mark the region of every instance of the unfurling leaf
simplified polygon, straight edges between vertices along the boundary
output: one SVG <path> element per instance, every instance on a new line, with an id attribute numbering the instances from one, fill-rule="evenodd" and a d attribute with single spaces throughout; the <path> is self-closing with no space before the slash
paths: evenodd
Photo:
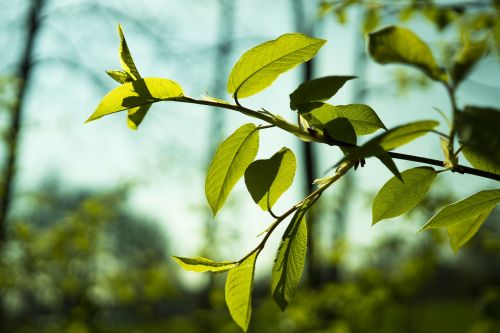
<path id="1" fill-rule="evenodd" d="M 500 168 L 500 136 L 498 133 L 500 125 L 500 110 L 492 108 L 467 106 L 463 112 L 459 112 L 457 118 L 457 126 L 459 136 L 465 147 L 473 151 L 484 160 L 489 161 L 489 164 L 495 168 Z"/>
<path id="2" fill-rule="evenodd" d="M 486 52 L 487 47 L 487 43 L 484 39 L 483 41 L 475 43 L 467 42 L 458 52 L 455 57 L 453 65 L 451 69 L 451 75 L 453 79 L 456 87 L 466 77 L 476 64 Z"/>
<path id="3" fill-rule="evenodd" d="M 235 262 L 230 262 L 226 261 L 222 262 L 217 262 L 206 258 L 200 257 L 191 258 L 172 256 L 173 259 L 184 269 L 189 271 L 202 272 L 217 272 L 217 273 L 226 271 L 236 266 L 238 264 Z"/>
<path id="4" fill-rule="evenodd" d="M 291 185 L 295 176 L 296 166 L 296 159 L 294 154 L 289 148 L 282 148 L 280 151 L 273 155 L 270 159 L 256 160 L 249 165 L 245 172 L 245 181 L 247 188 L 253 199 L 262 209 L 266 211 L 272 208 L 274 204 L 279 198 Z"/>
<path id="5" fill-rule="evenodd" d="M 449 168 L 453 167 L 453 166 L 457 165 L 458 161 L 457 156 L 456 158 L 455 154 L 450 154 L 449 145 L 449 140 L 446 138 L 440 136 L 440 141 L 441 149 L 443 153 L 444 157 L 444 161 L 443 166 Z"/>
<path id="6" fill-rule="evenodd" d="M 142 79 L 135 65 L 123 33 L 121 25 L 118 25 L 118 28 L 120 39 L 119 56 L 122 69 L 134 80 Z"/>
<path id="7" fill-rule="evenodd" d="M 255 47 L 243 54 L 233 68 L 229 76 L 227 88 L 228 92 L 239 98 L 249 97 L 263 90 L 272 84 L 279 75 L 314 57 L 318 51 L 327 41 L 320 39 L 312 38 L 303 34 L 295 33 L 293 34 L 285 34 L 274 40 L 266 42 Z"/>
<path id="8" fill-rule="evenodd" d="M 255 266 L 255 262 L 259 252 L 255 252 L 235 267 L 230 270 L 227 277 L 225 288 L 225 299 L 231 315 L 234 321 L 246 332 L 250 321 L 252 309 L 252 295 L 253 285 Z"/>
<path id="9" fill-rule="evenodd" d="M 393 26 L 389 26 L 376 31 L 368 35 L 368 50 L 373 59 L 381 64 L 396 63 L 413 66 L 421 70 L 431 78 L 440 81 L 446 81 L 446 74 L 444 70 L 438 66 L 427 44 L 423 42 L 420 38 L 411 31 L 404 28 Z"/>
<path id="10" fill-rule="evenodd" d="M 423 226 L 421 230 L 446 227 L 449 234 L 452 248 L 456 251 L 473 236 L 494 208 L 500 201 L 500 189 L 484 190 L 464 199 L 449 205 L 442 209 Z"/>
<path id="11" fill-rule="evenodd" d="M 372 224 L 375 224 L 381 220 L 398 216 L 405 213 L 418 205 L 422 201 L 429 190 L 437 174 L 433 168 L 429 167 L 417 167 L 401 172 L 402 181 L 393 176 L 380 190 L 374 200 L 372 208 Z"/>
<path id="12" fill-rule="evenodd" d="M 325 103 L 318 103 L 301 104 L 298 111 L 308 122 L 311 125 L 322 129 L 324 125 L 337 118 L 347 118 L 352 125 L 357 135 L 363 135 L 370 134 L 381 128 L 386 130 L 386 128 L 375 112 L 370 106 L 362 104 L 336 105 L 336 106 Z"/>
<path id="13" fill-rule="evenodd" d="M 290 107 L 292 110 L 296 110 L 300 104 L 315 102 L 322 102 L 327 100 L 334 96 L 343 85 L 348 81 L 357 77 L 354 76 L 328 76 L 303 82 L 295 91 L 290 94 Z"/>
<path id="14" fill-rule="evenodd" d="M 256 126 L 250 123 L 242 126 L 239 128 L 219 145 L 211 162 L 207 174 L 205 188 L 206 197 L 214 216 L 215 216 L 222 206 L 235 184 L 243 175 L 247 168 L 254 159 L 257 153 L 259 144 L 259 134 Z"/>
<path id="15" fill-rule="evenodd" d="M 175 82 L 171 80 L 158 78 L 144 78 L 121 85 L 109 92 L 102 100 L 92 115 L 85 122 L 89 122 L 110 114 L 121 111 L 150 105 L 158 101 L 175 100 L 181 100 L 183 96 L 182 88 Z"/>
<path id="16" fill-rule="evenodd" d="M 295 213 L 282 238 L 273 267 L 272 274 L 272 284 L 271 288 L 273 297 L 283 312 L 293 299 L 303 271 L 305 258 L 307 250 L 307 226 L 305 218 L 305 214 L 310 207 L 310 202 L 306 201 Z"/>

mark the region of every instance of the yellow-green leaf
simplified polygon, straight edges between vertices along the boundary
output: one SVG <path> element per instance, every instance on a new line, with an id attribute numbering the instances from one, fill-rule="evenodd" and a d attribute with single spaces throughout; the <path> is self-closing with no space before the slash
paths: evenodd
<path id="1" fill-rule="evenodd" d="M 182 88 L 175 82 L 171 80 L 158 78 L 144 78 L 118 86 L 106 95 L 102 100 L 92 115 L 88 118 L 87 122 L 91 121 L 116 112 L 143 106 L 148 106 L 156 102 L 164 100 L 177 100 L 183 97 Z"/>
<path id="2" fill-rule="evenodd" d="M 475 65 L 483 56 L 486 52 L 487 46 L 487 42 L 485 40 L 475 43 L 467 42 L 457 53 L 454 59 L 454 62 L 450 72 L 456 87 L 466 77 Z"/>
<path id="3" fill-rule="evenodd" d="M 108 75 L 109 76 L 117 82 L 121 84 L 122 84 L 133 81 L 133 80 L 126 72 L 118 70 L 107 70 L 106 72 Z"/>
<path id="4" fill-rule="evenodd" d="M 422 201 L 429 190 L 437 174 L 433 168 L 429 167 L 417 167 L 401 172 L 402 181 L 395 177 L 391 178 L 388 182 L 387 181 L 375 197 L 372 208 L 372 223 L 373 225 L 382 220 L 395 217 L 405 213 L 418 205 Z"/>
<path id="5" fill-rule="evenodd" d="M 463 155 L 472 166 L 477 169 L 493 173 L 500 175 L 500 164 L 495 163 L 491 158 L 483 154 L 479 154 L 475 151 L 465 146 L 462 150 Z"/>
<path id="6" fill-rule="evenodd" d="M 142 79 L 135 65 L 123 33 L 121 25 L 118 25 L 118 29 L 120 38 L 119 55 L 121 65 L 123 70 L 132 77 L 133 81 L 134 80 Z"/>
<path id="7" fill-rule="evenodd" d="M 451 247 L 456 252 L 467 242 L 472 238 L 479 229 L 494 208 L 494 205 L 490 209 L 486 209 L 484 212 L 473 217 L 471 219 L 462 221 L 447 228 Z"/>
<path id="8" fill-rule="evenodd" d="M 326 42 L 325 40 L 313 38 L 299 33 L 285 34 L 274 40 L 266 42 L 253 48 L 245 53 L 243 55 L 234 66 L 229 76 L 227 88 L 228 92 L 239 98 L 249 97 L 263 90 L 272 84 L 279 75 L 306 61 L 310 60 Z"/>
<path id="9" fill-rule="evenodd" d="M 290 94 L 290 107 L 292 110 L 296 110 L 299 104 L 325 101 L 333 97 L 344 84 L 348 81 L 357 77 L 354 76 L 328 76 L 303 82 L 295 91 Z"/>
<path id="10" fill-rule="evenodd" d="M 227 262 L 229 261 L 218 262 L 205 258 L 201 257 L 189 258 L 184 257 L 172 256 L 173 259 L 184 269 L 189 271 L 202 272 L 208 272 L 206 271 L 215 272 L 223 272 L 228 270 L 236 266 L 238 264 L 235 262 Z"/>
<path id="11" fill-rule="evenodd" d="M 294 154 L 289 148 L 283 148 L 275 154 L 269 159 L 257 160 L 251 163 L 245 172 L 245 181 L 247 188 L 253 199 L 262 209 L 266 211 L 272 208 L 274 204 L 279 198 L 291 185 L 295 176 L 296 166 L 296 159 Z"/>
<path id="12" fill-rule="evenodd" d="M 128 111 L 127 124 L 130 129 L 137 130 L 138 127 L 146 115 L 151 106 L 152 105 L 144 105 L 146 106 L 142 106 L 135 108 L 129 109 Z"/>
<path id="13" fill-rule="evenodd" d="M 273 297 L 283 312 L 293 299 L 303 271 L 305 258 L 307 250 L 307 226 L 305 218 L 305 214 L 310 206 L 310 202 L 306 201 L 295 213 L 282 238 L 272 270 L 272 284 L 271 288 Z"/>
<path id="14" fill-rule="evenodd" d="M 230 270 L 227 277 L 225 288 L 225 299 L 231 315 L 234 321 L 246 332 L 250 321 L 252 309 L 252 295 L 253 285 L 255 266 L 255 262 L 259 252 L 255 252 L 235 267 Z"/>
<path id="15" fill-rule="evenodd" d="M 235 184 L 243 175 L 247 168 L 254 159 L 257 153 L 259 144 L 259 136 L 257 127 L 252 123 L 243 125 L 239 128 L 219 145 L 211 162 L 208 170 L 205 185 L 205 194 L 214 216 L 215 216 L 222 206 Z"/>
<path id="16" fill-rule="evenodd" d="M 430 49 L 427 44 L 423 42 L 420 38 L 411 31 L 404 28 L 393 26 L 389 26 L 368 34 L 368 50 L 373 59 L 379 63 L 383 64 L 394 63 L 398 63 L 413 66 L 421 70 L 434 80 L 442 81 L 446 81 L 446 74 L 444 70 L 438 66 Z"/>

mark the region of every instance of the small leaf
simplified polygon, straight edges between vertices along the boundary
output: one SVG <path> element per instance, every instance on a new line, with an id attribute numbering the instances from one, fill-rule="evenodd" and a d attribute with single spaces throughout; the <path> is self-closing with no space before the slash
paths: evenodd
<path id="1" fill-rule="evenodd" d="M 489 161 L 498 168 L 500 167 L 500 135 L 498 135 L 500 120 L 500 110 L 492 108 L 479 107 L 471 106 L 467 106 L 463 112 L 459 112 L 457 118 L 457 126 L 459 137 L 466 147 L 473 151 L 484 159 Z"/>
<path id="2" fill-rule="evenodd" d="M 292 110 L 296 110 L 300 104 L 325 101 L 333 97 L 344 84 L 348 81 L 357 77 L 354 76 L 328 76 L 303 82 L 295 91 L 290 94 L 290 107 Z"/>
<path id="3" fill-rule="evenodd" d="M 379 153 L 375 154 L 374 156 L 381 161 L 394 176 L 401 181 L 403 181 L 401 174 L 394 161 L 388 152 L 383 149 L 382 147 L 378 146 L 379 148 Z"/>
<path id="4" fill-rule="evenodd" d="M 270 86 L 279 75 L 314 57 L 318 51 L 326 42 L 325 40 L 312 38 L 303 34 L 294 33 L 296 34 L 285 34 L 274 40 L 266 42 L 255 47 L 245 53 L 238 61 L 233 68 L 229 76 L 227 90 L 236 97 L 241 98 L 252 96 Z"/>
<path id="5" fill-rule="evenodd" d="M 500 200 L 500 189 L 494 189 L 492 190 L 484 190 L 462 200 L 449 205 L 442 209 L 435 215 L 422 227 L 421 231 L 426 229 L 448 227 L 467 221 L 471 224 L 475 223 L 480 216 L 491 211 Z M 462 224 L 462 228 L 464 228 L 466 224 Z"/>
<path id="6" fill-rule="evenodd" d="M 252 309 L 252 294 L 255 266 L 255 262 L 259 252 L 255 252 L 242 262 L 230 270 L 227 277 L 225 288 L 225 299 L 231 315 L 234 321 L 246 332 L 250 321 Z"/>
<path id="7" fill-rule="evenodd" d="M 386 129 L 385 125 L 381 121 L 374 110 L 370 106 L 362 104 L 336 105 L 336 106 L 325 103 L 308 103 L 299 106 L 299 112 L 312 126 L 320 127 L 334 119 L 342 117 L 348 119 L 352 125 L 357 135 L 363 135 L 370 134 L 381 128 Z"/>
<path id="8" fill-rule="evenodd" d="M 242 126 L 239 128 L 219 145 L 211 162 L 207 174 L 205 188 L 205 193 L 214 216 L 215 216 L 222 206 L 235 184 L 243 175 L 247 168 L 254 159 L 257 153 L 259 144 L 259 136 L 257 127 L 251 123 Z"/>
<path id="9" fill-rule="evenodd" d="M 370 32 L 376 28 L 380 23 L 380 7 L 378 6 L 370 6 L 365 12 L 364 20 L 363 25 L 363 31 L 365 34 Z"/>
<path id="10" fill-rule="evenodd" d="M 457 165 L 458 161 L 456 156 L 454 155 L 456 154 L 450 154 L 449 145 L 449 140 L 446 138 L 440 136 L 440 141 L 441 149 L 443 153 L 444 157 L 444 161 L 443 166 L 449 168 L 454 167 L 452 166 Z"/>
<path id="11" fill-rule="evenodd" d="M 494 161 L 490 158 L 481 154 L 475 153 L 477 152 L 467 147 L 465 147 L 461 150 L 464 156 L 474 168 L 485 171 L 500 175 L 500 165 L 494 163 Z"/>
<path id="12" fill-rule="evenodd" d="M 307 250 L 307 227 L 305 215 L 310 206 L 310 202 L 306 201 L 295 213 L 282 238 L 273 267 L 272 274 L 272 293 L 274 299 L 283 312 L 293 299 L 303 271 L 305 258 Z"/>
<path id="13" fill-rule="evenodd" d="M 429 190 L 437 174 L 433 168 L 427 167 L 417 167 L 402 172 L 401 175 L 403 182 L 395 177 L 391 178 L 388 182 L 387 181 L 375 197 L 372 208 L 372 225 L 384 219 L 391 218 L 401 215 L 414 208 L 422 201 Z"/>
<path id="14" fill-rule="evenodd" d="M 183 95 L 182 88 L 176 82 L 166 79 L 154 78 L 141 79 L 121 85 L 109 92 L 102 100 L 92 115 L 88 118 L 86 122 L 92 121 L 113 113 L 142 106 L 148 106 L 156 102 L 164 100 L 179 100 Z"/>
<path id="15" fill-rule="evenodd" d="M 452 248 L 455 252 L 473 237 L 483 223 L 490 214 L 494 208 L 493 205 L 489 210 L 485 210 L 484 213 L 478 215 L 468 220 L 462 221 L 447 228 L 450 240 L 450 244 Z"/>
<path id="16" fill-rule="evenodd" d="M 117 82 L 121 84 L 122 84 L 133 81 L 133 80 L 126 72 L 118 70 L 107 70 L 106 73 L 113 79 Z"/>
<path id="17" fill-rule="evenodd" d="M 118 28 L 120 39 L 119 56 L 122 69 L 134 80 L 142 79 L 135 65 L 123 33 L 121 25 L 118 25 Z"/>
<path id="18" fill-rule="evenodd" d="M 440 81 L 446 81 L 446 72 L 438 66 L 427 44 L 423 42 L 420 38 L 411 31 L 407 29 L 394 26 L 389 26 L 376 31 L 368 35 L 368 50 L 373 59 L 379 63 L 383 64 L 394 63 L 398 63 L 413 66 L 421 70 L 431 78 Z"/>
<path id="19" fill-rule="evenodd" d="M 483 56 L 486 52 L 487 47 L 487 43 L 484 39 L 483 41 L 475 43 L 468 42 L 459 50 L 454 59 L 454 62 L 450 73 L 454 81 L 456 87 L 464 79 L 466 78 L 475 65 Z"/>
<path id="20" fill-rule="evenodd" d="M 146 115 L 151 106 L 152 105 L 144 105 L 146 106 L 142 106 L 135 108 L 129 109 L 128 112 L 127 124 L 130 129 L 137 130 L 138 127 Z"/>
<path id="21" fill-rule="evenodd" d="M 251 163 L 245 172 L 245 181 L 247 188 L 255 202 L 265 211 L 271 209 L 280 196 L 291 186 L 295 175 L 296 167 L 296 159 L 294 154 L 289 148 L 283 148 L 269 159 L 257 160 Z"/>
<path id="22" fill-rule="evenodd" d="M 173 259 L 184 269 L 189 271 L 202 272 L 208 272 L 206 271 L 215 272 L 223 272 L 228 270 L 236 266 L 238 264 L 235 262 L 228 262 L 226 261 L 222 262 L 218 262 L 205 258 L 201 257 L 189 258 L 184 257 L 172 256 L 172 260 Z"/>

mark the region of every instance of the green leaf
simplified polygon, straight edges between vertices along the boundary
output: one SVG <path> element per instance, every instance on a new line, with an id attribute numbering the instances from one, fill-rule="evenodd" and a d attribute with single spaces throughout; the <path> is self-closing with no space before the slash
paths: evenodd
<path id="1" fill-rule="evenodd" d="M 475 65 L 483 56 L 486 52 L 487 47 L 487 43 L 484 39 L 483 41 L 475 43 L 468 42 L 459 50 L 454 59 L 454 62 L 450 72 L 451 76 L 454 81 L 456 86 L 465 78 L 466 78 Z"/>
<path id="2" fill-rule="evenodd" d="M 133 80 L 126 72 L 118 70 L 107 70 L 106 73 L 113 79 L 117 82 L 121 84 L 122 84 L 133 81 Z"/>
<path id="3" fill-rule="evenodd" d="M 492 159 L 487 156 L 482 155 L 484 154 L 479 154 L 475 151 L 467 147 L 464 147 L 461 152 L 462 152 L 464 156 L 474 168 L 485 171 L 493 173 L 500 175 L 500 165 L 496 164 Z"/>
<path id="4" fill-rule="evenodd" d="M 471 150 L 484 159 L 490 161 L 490 163 L 498 168 L 500 165 L 500 136 L 498 133 L 500 121 L 500 110 L 491 108 L 471 106 L 467 106 L 463 112 L 459 112 L 457 118 L 457 128 L 459 136 L 464 145 Z"/>
<path id="5" fill-rule="evenodd" d="M 183 95 L 182 88 L 175 82 L 171 80 L 158 78 L 146 78 L 133 81 L 119 86 L 107 94 L 102 100 L 92 115 L 88 118 L 86 122 L 92 121 L 113 113 L 142 106 L 148 106 L 155 102 L 167 100 L 179 100 Z"/>
<path id="6" fill-rule="evenodd" d="M 394 161 L 388 152 L 384 151 L 382 147 L 378 146 L 379 147 L 379 151 L 380 152 L 375 155 L 374 156 L 381 161 L 394 176 L 401 181 L 403 181 L 401 174 Z"/>
<path id="7" fill-rule="evenodd" d="M 247 168 L 254 159 L 257 153 L 259 144 L 259 136 L 257 127 L 252 123 L 243 125 L 239 128 L 219 145 L 211 162 L 207 174 L 205 188 L 205 193 L 214 216 L 215 216 L 222 206 L 235 184 L 243 175 Z"/>
<path id="8" fill-rule="evenodd" d="M 201 257 L 189 258 L 184 257 L 172 256 L 172 260 L 173 259 L 184 269 L 189 271 L 202 272 L 208 272 L 206 271 L 215 272 L 223 272 L 228 270 L 236 266 L 238 264 L 235 262 L 230 262 L 226 261 L 222 262 L 218 262 L 205 258 Z"/>
<path id="9" fill-rule="evenodd" d="M 135 65 L 123 33 L 121 25 L 118 25 L 118 28 L 120 39 L 119 55 L 122 68 L 133 80 L 137 80 L 142 79 Z"/>
<path id="10" fill-rule="evenodd" d="M 290 94 L 290 107 L 292 110 L 296 110 L 300 104 L 326 101 L 336 94 L 339 89 L 349 80 L 356 78 L 356 76 L 328 76 L 303 82 L 295 91 Z"/>
<path id="11" fill-rule="evenodd" d="M 468 220 L 462 221 L 447 228 L 450 240 L 450 244 L 452 248 L 455 252 L 473 237 L 483 223 L 490 214 L 494 208 L 494 205 L 490 209 L 486 209 L 483 213 L 479 214 Z"/>
<path id="12" fill-rule="evenodd" d="M 324 125 L 324 133 L 328 140 L 336 144 L 339 144 L 342 149 L 342 144 L 346 144 L 349 146 L 355 146 L 357 142 L 356 134 L 353 126 L 347 118 L 341 117 L 332 120 Z"/>
<path id="13" fill-rule="evenodd" d="M 294 154 L 289 148 L 283 148 L 269 159 L 257 160 L 251 163 L 245 172 L 245 181 L 247 188 L 255 202 L 265 211 L 271 209 L 280 196 L 291 186 L 295 175 L 296 167 L 296 159 Z"/>
<path id="14" fill-rule="evenodd" d="M 446 81 L 446 72 L 438 66 L 427 44 L 423 42 L 420 38 L 411 31 L 404 28 L 393 26 L 389 26 L 368 34 L 368 50 L 373 59 L 381 64 L 398 63 L 413 66 L 421 70 L 431 78 L 440 81 Z"/>
<path id="15" fill-rule="evenodd" d="M 274 299 L 283 312 L 288 304 L 293 300 L 303 271 L 305 258 L 307 250 L 307 227 L 305 215 L 310 206 L 310 202 L 306 201 L 295 213 L 282 238 L 272 270 L 272 293 Z"/>
<path id="16" fill-rule="evenodd" d="M 270 86 L 279 75 L 310 59 L 315 56 L 318 51 L 326 42 L 325 40 L 312 38 L 303 34 L 294 33 L 296 34 L 285 34 L 274 40 L 266 42 L 253 48 L 245 53 L 238 61 L 233 68 L 229 76 L 227 90 L 236 97 L 241 98 L 252 96 Z"/>
<path id="17" fill-rule="evenodd" d="M 362 104 L 336 105 L 336 106 L 325 103 L 310 103 L 306 104 L 301 104 L 298 111 L 309 123 L 309 124 L 317 127 L 321 127 L 336 118 L 347 118 L 352 125 L 357 135 L 363 135 L 370 134 L 381 128 L 386 129 L 386 128 L 375 112 L 370 106 Z"/>
<path id="18" fill-rule="evenodd" d="M 144 105 L 146 106 L 142 106 L 135 108 L 129 109 L 128 111 L 127 124 L 130 129 L 137 130 L 138 127 L 146 115 L 151 106 L 152 105 Z"/>
<path id="19" fill-rule="evenodd" d="M 491 190 L 484 190 L 462 200 L 449 205 L 443 208 L 424 225 L 421 230 L 436 228 L 448 227 L 463 223 L 462 228 L 467 225 L 466 221 L 468 221 L 469 225 L 475 223 L 480 216 L 491 211 L 500 200 L 500 189 L 495 189 Z"/>
<path id="20" fill-rule="evenodd" d="M 246 332 L 250 321 L 252 309 L 252 294 L 255 266 L 255 262 L 259 252 L 255 252 L 235 267 L 230 270 L 227 277 L 225 288 L 225 299 L 231 315 L 234 321 Z"/>
<path id="21" fill-rule="evenodd" d="M 395 217 L 405 213 L 418 205 L 422 201 L 429 190 L 437 174 L 433 168 L 429 167 L 417 167 L 402 172 L 401 175 L 403 182 L 395 177 L 391 178 L 388 182 L 387 181 L 375 197 L 372 208 L 372 223 L 373 225 L 382 220 Z"/>

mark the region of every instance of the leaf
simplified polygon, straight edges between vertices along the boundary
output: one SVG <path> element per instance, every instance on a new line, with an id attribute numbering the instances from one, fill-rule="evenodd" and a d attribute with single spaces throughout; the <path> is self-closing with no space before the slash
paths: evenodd
<path id="1" fill-rule="evenodd" d="M 449 140 L 446 138 L 440 136 L 440 144 L 444 157 L 444 161 L 443 166 L 447 168 L 451 168 L 452 167 L 458 163 L 458 160 L 456 156 L 452 151 L 450 154 L 449 147 Z"/>
<path id="2" fill-rule="evenodd" d="M 182 88 L 175 82 L 171 80 L 158 78 L 146 78 L 133 81 L 119 86 L 107 94 L 102 100 L 92 115 L 88 118 L 86 122 L 92 121 L 113 113 L 142 106 L 148 106 L 155 102 L 169 100 L 179 100 L 183 95 Z"/>
<path id="3" fill-rule="evenodd" d="M 423 42 L 420 38 L 411 31 L 407 29 L 394 26 L 389 26 L 368 34 L 368 50 L 373 59 L 381 64 L 398 63 L 413 66 L 421 70 L 431 78 L 438 81 L 446 81 L 446 72 L 438 66 L 427 44 Z"/>
<path id="4" fill-rule="evenodd" d="M 207 174 L 205 188 L 205 193 L 214 216 L 215 216 L 222 206 L 235 184 L 243 175 L 247 168 L 254 159 L 257 153 L 259 144 L 259 136 L 257 127 L 253 124 L 249 123 L 244 125 L 239 128 L 219 145 L 211 162 Z"/>
<path id="5" fill-rule="evenodd" d="M 475 151 L 465 146 L 462 150 L 464 156 L 474 168 L 485 171 L 500 175 L 500 165 L 494 163 L 494 161 L 490 158 L 481 154 L 476 153 Z"/>
<path id="6" fill-rule="evenodd" d="M 133 80 L 126 72 L 118 70 L 107 70 L 106 73 L 113 79 L 117 82 L 121 84 L 122 84 L 133 81 Z"/>
<path id="7" fill-rule="evenodd" d="M 225 299 L 231 315 L 234 321 L 246 332 L 248 328 L 252 310 L 252 294 L 255 266 L 255 262 L 259 252 L 255 252 L 235 267 L 230 270 L 227 277 L 225 288 Z"/>
<path id="8" fill-rule="evenodd" d="M 374 156 L 382 162 L 395 177 L 401 181 L 403 181 L 401 174 L 395 163 L 389 153 L 385 151 L 382 147 L 378 146 L 379 148 L 379 153 L 378 153 Z"/>
<path id="9" fill-rule="evenodd" d="M 500 189 L 495 189 L 491 190 L 484 190 L 462 200 L 449 205 L 442 209 L 436 214 L 422 227 L 421 231 L 433 228 L 449 227 L 463 222 L 462 229 L 466 225 L 465 222 L 468 221 L 470 225 L 478 220 L 479 216 L 491 211 L 498 202 L 500 202 Z"/>
<path id="10" fill-rule="evenodd" d="M 299 104 L 315 102 L 321 102 L 329 99 L 334 96 L 345 83 L 350 80 L 356 78 L 356 76 L 328 76 L 303 82 L 295 91 L 290 94 L 290 108 L 293 110 L 297 110 Z"/>
<path id="11" fill-rule="evenodd" d="M 500 120 L 500 110 L 491 108 L 471 106 L 467 106 L 463 112 L 459 112 L 457 116 L 457 128 L 460 139 L 466 147 L 473 151 L 479 156 L 486 160 L 491 161 L 490 163 L 498 168 L 500 165 L 500 135 L 498 135 Z"/>
<path id="12" fill-rule="evenodd" d="M 283 148 L 275 154 L 269 159 L 257 160 L 251 163 L 245 172 L 245 181 L 247 188 L 255 202 L 265 211 L 271 209 L 280 196 L 291 186 L 295 175 L 296 167 L 296 159 L 294 154 L 289 148 Z"/>
<path id="13" fill-rule="evenodd" d="M 283 312 L 287 306 L 293 299 L 303 271 L 305 258 L 307 250 L 307 227 L 305 215 L 310 206 L 310 202 L 306 201 L 295 213 L 282 238 L 272 270 L 272 284 L 271 288 L 274 299 Z"/>
<path id="14" fill-rule="evenodd" d="M 123 33 L 121 25 L 118 25 L 118 28 L 120 39 L 119 55 L 122 68 L 133 80 L 137 80 L 142 79 L 135 65 Z"/>
<path id="15" fill-rule="evenodd" d="M 402 181 L 394 177 L 384 184 L 384 185 L 375 197 L 372 208 L 372 224 L 374 225 L 381 220 L 395 217 L 405 213 L 414 208 L 422 201 L 429 190 L 437 174 L 433 168 L 429 167 L 417 167 L 401 172 Z"/>
<path id="16" fill-rule="evenodd" d="M 385 125 L 381 121 L 374 110 L 370 106 L 362 104 L 336 105 L 336 106 L 325 103 L 310 103 L 300 105 L 298 111 L 312 126 L 322 126 L 334 119 L 339 118 L 347 118 L 352 125 L 357 135 L 363 135 L 370 134 L 381 128 L 386 129 Z"/>
<path id="17" fill-rule="evenodd" d="M 447 228 L 450 240 L 450 244 L 452 248 L 455 252 L 473 237 L 480 227 L 490 214 L 494 208 L 494 205 L 488 210 L 487 208 L 484 213 L 478 215 L 468 220 L 465 220 L 456 224 L 454 224 Z"/>
<path id="18" fill-rule="evenodd" d="M 208 271 L 213 272 L 217 272 L 217 273 L 226 271 L 236 266 L 238 264 L 235 262 L 230 262 L 226 261 L 222 262 L 218 262 L 205 258 L 201 257 L 189 258 L 184 257 L 172 256 L 172 260 L 173 259 L 184 269 L 189 271 L 202 272 L 206 272 Z"/>
<path id="19" fill-rule="evenodd" d="M 455 56 L 453 65 L 450 72 L 451 76 L 454 80 L 455 86 L 458 86 L 461 81 L 466 78 L 475 65 L 483 56 L 486 52 L 487 47 L 487 43 L 484 39 L 483 41 L 475 43 L 467 42 L 458 52 Z"/>
<path id="20" fill-rule="evenodd" d="M 310 59 L 315 56 L 318 51 L 327 41 L 320 39 L 312 38 L 303 34 L 294 33 L 296 34 L 285 34 L 274 40 L 266 42 L 253 48 L 245 53 L 243 55 L 234 66 L 229 76 L 227 90 L 236 97 L 241 98 L 252 96 L 270 86 L 279 75 Z"/>

